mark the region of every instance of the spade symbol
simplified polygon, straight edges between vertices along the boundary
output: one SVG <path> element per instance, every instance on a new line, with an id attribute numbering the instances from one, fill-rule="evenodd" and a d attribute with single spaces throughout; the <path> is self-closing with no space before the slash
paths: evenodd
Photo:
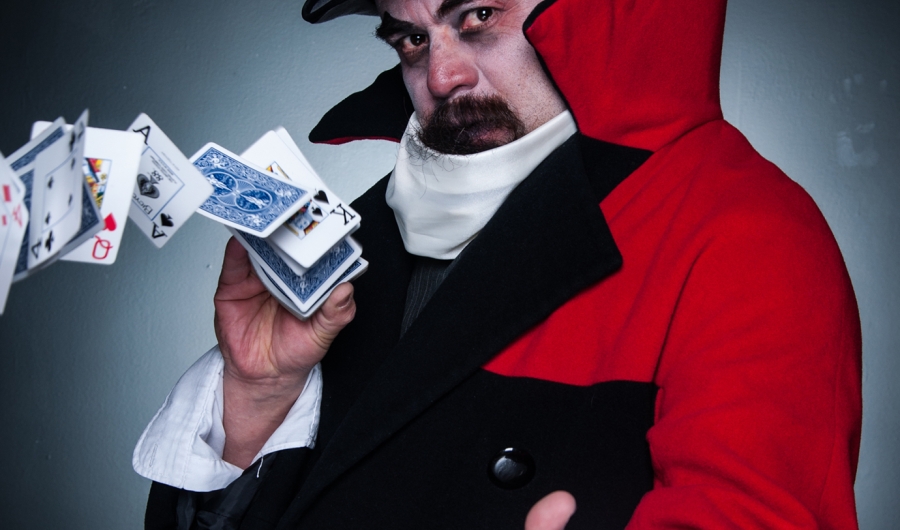
<path id="1" fill-rule="evenodd" d="M 74 169 L 75 163 L 76 162 L 74 158 L 71 161 L 70 165 L 70 169 Z"/>
<path id="2" fill-rule="evenodd" d="M 137 181 L 141 195 L 143 195 L 154 199 L 159 197 L 159 190 L 151 180 L 146 176 L 142 174 L 138 174 Z"/>
<path id="3" fill-rule="evenodd" d="M 44 246 L 45 246 L 48 252 L 52 250 L 52 245 L 55 239 L 54 238 L 52 230 L 48 236 L 48 237 Z"/>
<path id="4" fill-rule="evenodd" d="M 173 227 L 174 225 L 172 217 L 167 214 L 163 213 L 161 215 L 161 224 L 164 226 L 169 227 Z"/>
<path id="5" fill-rule="evenodd" d="M 51 176 L 47 184 L 48 189 L 52 189 L 54 182 L 53 176 Z"/>
<path id="6" fill-rule="evenodd" d="M 317 216 L 322 217 L 323 215 L 323 211 L 319 208 L 315 206 L 312 209 L 312 213 Z"/>
<path id="7" fill-rule="evenodd" d="M 49 225 L 51 218 L 51 213 L 48 212 L 45 218 L 45 224 L 47 224 Z"/>
<path id="8" fill-rule="evenodd" d="M 73 151 L 76 138 L 74 131 L 71 134 L 69 145 L 70 152 Z"/>
<path id="9" fill-rule="evenodd" d="M 68 199 L 68 205 L 71 205 L 73 201 L 73 196 L 71 193 Z"/>
<path id="10" fill-rule="evenodd" d="M 323 203 L 329 204 L 329 201 L 326 193 L 322 190 L 318 190 L 318 191 L 314 197 L 313 197 L 316 201 L 321 202 L 325 202 Z"/>

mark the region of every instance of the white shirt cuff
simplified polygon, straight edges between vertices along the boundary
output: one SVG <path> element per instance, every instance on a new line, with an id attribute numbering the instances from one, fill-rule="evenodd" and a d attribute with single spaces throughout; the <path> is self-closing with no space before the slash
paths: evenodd
<path id="1" fill-rule="evenodd" d="M 146 478 L 178 488 L 200 492 L 222 489 L 240 476 L 244 470 L 223 460 L 222 455 L 225 443 L 225 433 L 222 421 L 223 409 L 222 378 L 224 361 L 217 345 L 204 355 L 185 372 L 142 434 L 133 453 L 133 469 Z M 321 367 L 317 364 L 310 373 L 304 389 L 282 423 L 267 441 L 254 460 L 276 451 L 302 447 L 313 447 L 318 426 L 322 387 Z"/>

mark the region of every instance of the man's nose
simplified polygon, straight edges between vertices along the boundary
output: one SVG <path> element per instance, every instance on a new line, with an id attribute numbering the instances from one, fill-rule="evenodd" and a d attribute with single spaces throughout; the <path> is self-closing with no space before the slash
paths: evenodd
<path id="1" fill-rule="evenodd" d="M 440 99 L 446 99 L 458 93 L 467 91 L 477 86 L 479 75 L 473 57 L 469 50 L 452 35 L 439 35 L 432 38 L 429 49 L 428 88 L 433 97 Z"/>

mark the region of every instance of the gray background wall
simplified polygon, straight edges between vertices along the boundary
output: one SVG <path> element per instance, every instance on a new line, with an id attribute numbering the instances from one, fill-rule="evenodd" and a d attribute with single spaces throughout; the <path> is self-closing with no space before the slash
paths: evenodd
<path id="1" fill-rule="evenodd" d="M 378 141 L 340 147 L 308 145 L 305 135 L 330 106 L 396 62 L 391 51 L 371 38 L 375 19 L 354 16 L 323 26 L 312 27 L 299 19 L 299 1 L 173 0 L 91 0 L 79 2 L 9 0 L 4 5 L 0 26 L 0 150 L 9 154 L 26 141 L 31 121 L 64 115 L 70 121 L 89 106 L 92 126 L 123 130 L 139 112 L 147 112 L 188 155 L 210 140 L 239 152 L 267 130 L 284 124 L 335 192 L 353 198 L 390 169 L 397 147 Z M 130 225 L 115 265 L 108 267 L 60 263 L 12 288 L 6 314 L 0 320 L 0 528 L 139 528 L 149 482 L 131 472 L 131 452 L 138 436 L 182 371 L 214 342 L 211 301 L 227 231 L 197 215 L 159 252 Z M 885 0 L 732 0 L 728 16 L 721 91 L 726 117 L 748 136 L 753 144 L 810 192 L 827 216 L 842 249 L 859 299 L 864 339 L 864 427 L 857 489 L 860 524 L 865 529 L 900 528 L 900 455 L 895 440 L 900 439 L 900 394 L 890 387 L 900 373 L 897 350 L 900 282 L 897 275 L 900 177 L 900 2 Z"/>

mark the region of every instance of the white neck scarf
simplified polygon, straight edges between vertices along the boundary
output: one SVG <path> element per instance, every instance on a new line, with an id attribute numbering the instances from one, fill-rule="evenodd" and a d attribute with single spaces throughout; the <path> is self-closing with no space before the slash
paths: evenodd
<path id="1" fill-rule="evenodd" d="M 522 138 L 494 149 L 471 155 L 443 155 L 417 142 L 416 133 L 420 127 L 415 114 L 411 117 L 401 142 L 397 163 L 389 181 L 386 192 L 387 203 L 393 210 L 407 251 L 412 254 L 439 259 L 454 259 L 487 223 L 514 188 L 522 181 L 554 150 L 578 130 L 569 111 L 565 111 Z"/>

